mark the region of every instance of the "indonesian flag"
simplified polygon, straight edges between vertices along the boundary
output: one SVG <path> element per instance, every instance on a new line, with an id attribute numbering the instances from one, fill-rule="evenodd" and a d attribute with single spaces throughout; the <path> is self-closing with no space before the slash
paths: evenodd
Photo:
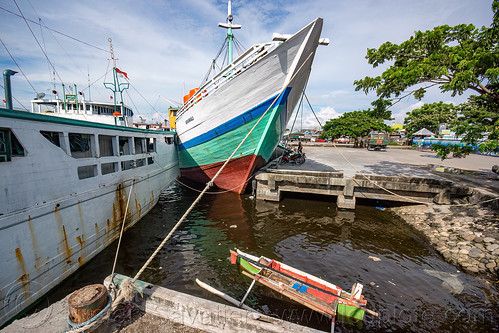
<path id="1" fill-rule="evenodd" d="M 123 71 L 119 70 L 121 69 L 115 68 L 116 72 L 116 73 L 120 74 L 126 78 L 127 80 L 128 78 L 127 73 Z"/>

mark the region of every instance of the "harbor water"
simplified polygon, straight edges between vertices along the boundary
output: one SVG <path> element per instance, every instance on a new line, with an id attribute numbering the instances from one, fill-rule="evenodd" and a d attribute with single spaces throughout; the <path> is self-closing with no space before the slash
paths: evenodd
<path id="1" fill-rule="evenodd" d="M 241 196 L 231 193 L 206 195 L 139 279 L 158 285 L 219 302 L 223 301 L 198 287 L 195 282 L 196 278 L 240 300 L 251 283 L 230 263 L 229 249 L 238 248 L 250 254 L 263 255 L 283 262 L 333 283 L 349 291 L 355 282 L 362 283 L 369 308 L 381 314 L 378 318 L 366 315 L 363 322 L 355 324 L 340 321 L 336 325 L 336 332 L 368 331 L 373 332 L 490 332 L 499 330 L 498 310 L 499 298 L 497 281 L 489 277 L 467 275 L 448 263 L 425 241 L 423 236 L 388 211 L 371 206 L 358 205 L 354 211 L 338 210 L 332 199 L 286 198 L 278 203 L 258 201 L 247 195 Z M 116 272 L 133 277 L 153 251 L 198 195 L 195 191 L 177 185 L 161 194 L 159 202 L 147 216 L 125 233 L 120 250 Z M 249 306 L 271 315 L 307 326 L 327 331 L 331 328 L 329 320 L 262 286 L 256 285 L 246 302 Z M 57 301 L 73 291 L 86 285 L 100 282 L 110 274 L 117 244 L 114 242 L 42 301 L 40 306 Z"/>

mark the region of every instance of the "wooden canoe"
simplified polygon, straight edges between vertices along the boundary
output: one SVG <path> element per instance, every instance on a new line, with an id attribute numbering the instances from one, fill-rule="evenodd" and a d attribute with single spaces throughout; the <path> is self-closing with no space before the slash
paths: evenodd
<path id="1" fill-rule="evenodd" d="M 354 284 L 350 293 L 333 284 L 307 273 L 275 260 L 264 257 L 257 257 L 236 249 L 231 251 L 231 263 L 240 265 L 243 270 L 243 274 L 255 280 L 261 284 L 303 305 L 328 317 L 333 318 L 337 315 L 350 318 L 357 320 L 362 320 L 365 312 L 377 316 L 376 312 L 366 309 L 367 302 L 362 294 L 363 286 L 358 283 Z"/>

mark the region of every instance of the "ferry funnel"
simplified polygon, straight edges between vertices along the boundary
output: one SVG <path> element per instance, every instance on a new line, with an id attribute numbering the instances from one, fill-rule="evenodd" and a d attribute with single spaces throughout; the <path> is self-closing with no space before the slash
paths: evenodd
<path id="1" fill-rule="evenodd" d="M 9 69 L 5 69 L 3 73 L 4 79 L 4 88 L 5 92 L 6 108 L 9 109 L 13 109 L 12 100 L 11 84 L 10 77 L 11 76 L 17 73 L 18 72 Z"/>

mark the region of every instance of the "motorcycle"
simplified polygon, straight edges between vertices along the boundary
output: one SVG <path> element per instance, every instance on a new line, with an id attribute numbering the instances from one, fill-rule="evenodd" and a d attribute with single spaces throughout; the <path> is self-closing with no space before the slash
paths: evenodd
<path id="1" fill-rule="evenodd" d="M 294 163 L 300 165 L 304 163 L 306 158 L 306 157 L 305 153 L 299 153 L 292 150 L 286 150 L 283 154 L 279 159 L 279 164 Z"/>

